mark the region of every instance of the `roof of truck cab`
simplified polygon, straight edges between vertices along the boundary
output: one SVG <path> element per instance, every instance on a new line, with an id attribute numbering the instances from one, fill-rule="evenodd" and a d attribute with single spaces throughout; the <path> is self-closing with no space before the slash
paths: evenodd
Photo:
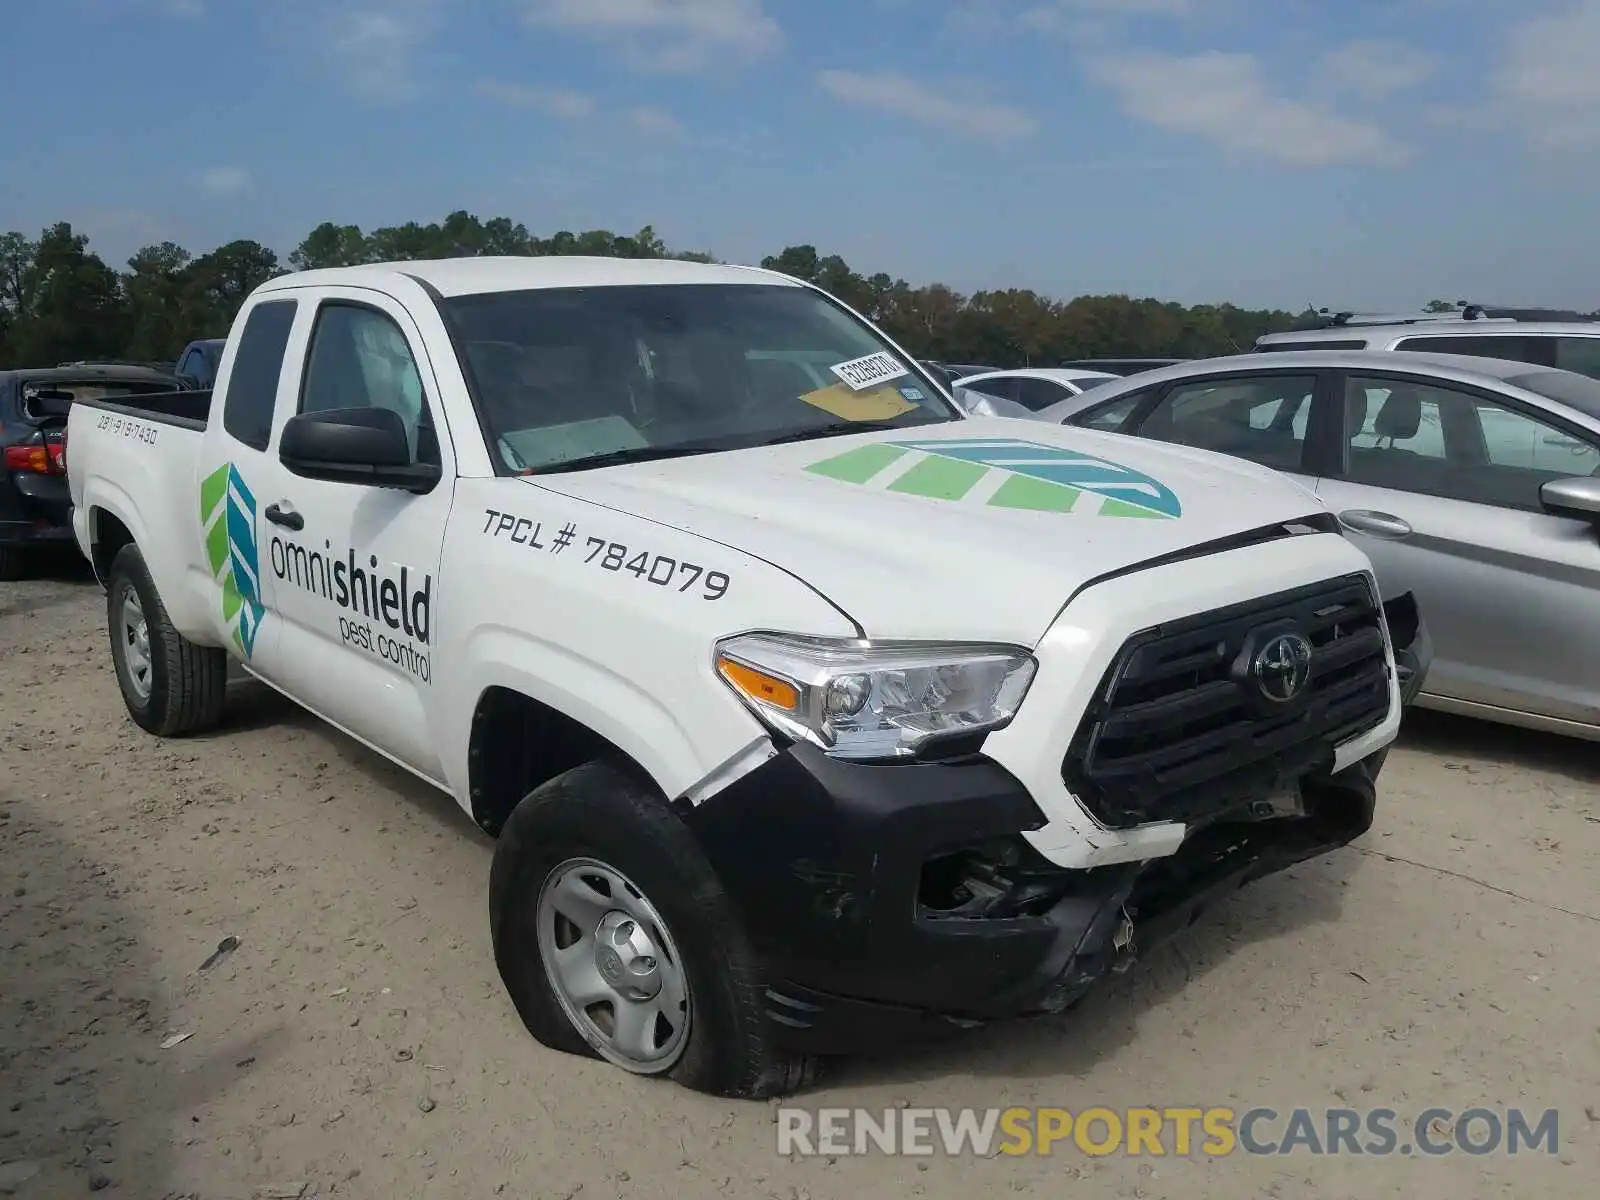
<path id="1" fill-rule="evenodd" d="M 353 286 L 393 283 L 401 276 L 418 278 L 445 296 L 453 296 L 543 288 L 669 284 L 756 284 L 800 286 L 795 280 L 778 273 L 751 267 L 665 259 L 630 259 L 594 256 L 478 256 L 449 259 L 402 261 L 310 270 L 278 276 L 262 286 L 263 292 L 311 286 Z"/>

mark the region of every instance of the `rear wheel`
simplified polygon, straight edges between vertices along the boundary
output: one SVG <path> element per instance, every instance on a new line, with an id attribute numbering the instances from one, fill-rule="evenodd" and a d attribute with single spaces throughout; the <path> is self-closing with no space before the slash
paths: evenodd
<path id="1" fill-rule="evenodd" d="M 776 1047 L 764 1009 L 762 972 L 720 883 L 684 824 L 650 791 L 617 767 L 592 762 L 567 772 L 528 794 L 501 830 L 491 874 L 491 927 L 497 966 L 519 1014 L 534 1037 L 553 1049 L 605 1060 L 637 1075 L 666 1076 L 694 1090 L 743 1099 L 782 1094 L 806 1084 L 814 1062 Z"/>
<path id="2" fill-rule="evenodd" d="M 219 648 L 200 646 L 183 637 L 173 626 L 137 547 L 130 544 L 119 550 L 108 573 L 107 618 L 113 659 L 121 692 L 130 716 L 143 730 L 162 736 L 177 736 L 212 728 L 220 719 L 226 687 L 227 654 Z"/>

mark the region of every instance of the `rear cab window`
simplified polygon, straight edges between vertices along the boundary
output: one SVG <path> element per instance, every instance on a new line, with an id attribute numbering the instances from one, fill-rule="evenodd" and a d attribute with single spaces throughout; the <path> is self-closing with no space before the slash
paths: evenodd
<path id="1" fill-rule="evenodd" d="M 223 426 L 228 435 L 249 448 L 264 452 L 269 446 L 285 354 L 298 306 L 296 299 L 263 301 L 255 306 L 246 318 L 226 384 Z"/>

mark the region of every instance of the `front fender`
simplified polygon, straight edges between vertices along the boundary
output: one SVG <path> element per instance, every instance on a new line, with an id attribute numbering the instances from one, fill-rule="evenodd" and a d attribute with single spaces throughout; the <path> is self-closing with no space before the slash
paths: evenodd
<path id="1" fill-rule="evenodd" d="M 674 705 L 608 665 L 584 659 L 565 645 L 501 625 L 475 630 L 464 647 L 460 664 L 464 678 L 471 680 L 470 702 L 453 706 L 449 762 L 466 764 L 473 716 L 485 691 L 500 686 L 540 702 L 600 734 L 638 762 L 668 797 L 678 797 L 722 764 L 769 738 L 764 730 L 706 668 L 702 696 L 679 695 Z M 451 784 L 465 795 L 468 780 L 464 776 Z"/>
<path id="2" fill-rule="evenodd" d="M 683 530 L 509 479 L 458 480 L 439 576 L 439 654 L 435 661 L 431 724 L 448 732 L 443 758 L 453 791 L 468 798 L 468 759 L 473 711 L 487 688 L 500 686 L 522 693 L 585 725 L 633 757 L 669 798 L 686 794 L 768 737 L 765 730 L 714 672 L 713 655 L 717 639 L 757 628 L 827 636 L 852 636 L 855 625 L 812 589 L 772 564 Z M 715 589 L 698 583 L 713 574 L 720 580 Z"/>

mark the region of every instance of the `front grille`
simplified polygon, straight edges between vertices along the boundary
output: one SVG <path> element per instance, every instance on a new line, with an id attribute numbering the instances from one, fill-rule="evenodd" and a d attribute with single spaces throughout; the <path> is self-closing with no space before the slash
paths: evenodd
<path id="1" fill-rule="evenodd" d="M 1357 574 L 1269 596 L 1141 631 L 1129 639 L 1103 679 L 1062 763 L 1062 778 L 1096 819 L 1109 828 L 1123 828 L 1151 821 L 1208 819 L 1263 800 L 1308 774 L 1331 769 L 1335 746 L 1380 724 L 1389 711 L 1390 685 L 1381 608 L 1365 576 Z M 1250 671 L 1258 650 L 1280 632 L 1300 633 L 1311 645 L 1309 677 L 1293 701 L 1277 703 L 1266 699 Z"/>

